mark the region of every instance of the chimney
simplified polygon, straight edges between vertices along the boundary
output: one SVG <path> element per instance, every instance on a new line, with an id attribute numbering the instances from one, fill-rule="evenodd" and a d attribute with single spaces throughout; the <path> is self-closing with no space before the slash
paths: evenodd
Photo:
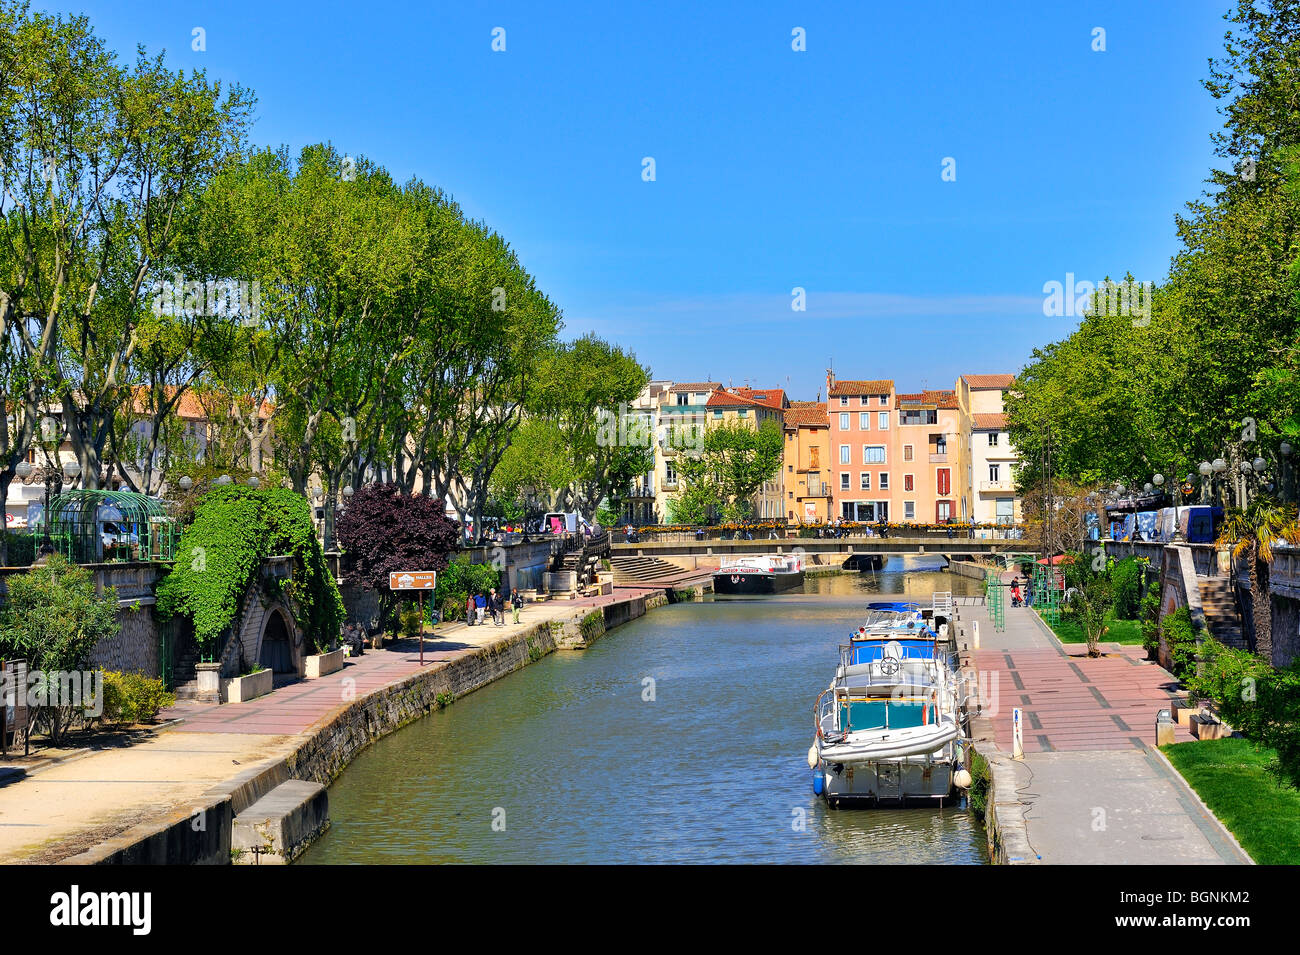
<path id="1" fill-rule="evenodd" d="M 827 385 L 827 392 L 828 398 L 834 383 L 834 377 L 832 368 L 828 368 L 826 373 L 827 375 L 826 381 Z"/>

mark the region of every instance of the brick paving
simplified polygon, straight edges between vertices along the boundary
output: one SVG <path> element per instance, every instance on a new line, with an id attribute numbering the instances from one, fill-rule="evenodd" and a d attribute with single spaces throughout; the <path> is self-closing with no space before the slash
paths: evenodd
<path id="1" fill-rule="evenodd" d="M 355 699 L 407 677 L 420 669 L 419 643 L 415 640 L 400 640 L 347 660 L 341 671 L 311 680 L 297 680 L 278 687 L 270 694 L 244 703 L 209 704 L 185 701 L 163 711 L 160 718 L 185 720 L 173 728 L 177 732 L 293 735 L 305 732 L 347 700 Z M 513 624 L 507 611 L 505 626 L 494 626 L 488 616 L 484 624 L 470 627 L 462 622 L 440 623 L 434 632 L 425 635 L 424 667 L 438 667 L 511 632 L 551 619 L 568 615 L 577 609 L 598 607 L 648 591 L 664 589 L 660 587 L 616 587 L 612 595 L 531 603 L 522 608 L 520 625 Z"/>
<path id="2" fill-rule="evenodd" d="M 1030 857 L 1011 860 L 1067 864 L 1249 864 L 1249 858 L 1154 747 L 1157 711 L 1168 708 L 1178 689 L 1173 676 L 1156 664 L 1146 661 L 1143 648 L 1104 642 L 1102 658 L 1087 658 L 1085 645 L 1061 644 L 1029 608 L 1006 608 L 1004 631 L 995 632 L 984 606 L 961 607 L 960 616 L 968 640 L 978 621 L 981 647 L 972 654 L 979 670 L 985 709 L 971 724 L 975 739 L 992 739 L 1003 755 L 1012 753 L 1012 709 L 1022 711 L 1024 760 L 1009 762 L 1014 792 L 997 792 L 998 801 L 1018 802 L 1023 808 L 1024 830 Z M 1190 732 L 1179 726 L 1175 741 L 1191 741 Z"/>

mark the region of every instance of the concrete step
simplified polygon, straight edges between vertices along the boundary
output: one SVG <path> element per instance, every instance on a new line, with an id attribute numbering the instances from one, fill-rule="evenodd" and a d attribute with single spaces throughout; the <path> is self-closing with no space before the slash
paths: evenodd
<path id="1" fill-rule="evenodd" d="M 234 817 L 231 839 L 232 858 L 235 864 L 285 864 L 292 861 L 329 827 L 327 788 L 323 784 L 301 780 L 289 780 L 277 786 Z"/>

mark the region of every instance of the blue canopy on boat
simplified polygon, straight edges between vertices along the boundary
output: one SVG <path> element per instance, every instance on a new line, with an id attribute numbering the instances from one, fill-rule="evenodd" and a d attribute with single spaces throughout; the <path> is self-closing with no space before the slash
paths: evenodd
<path id="1" fill-rule="evenodd" d="M 916 611 L 920 609 L 919 604 L 912 602 L 890 601 L 884 601 L 880 602 L 870 602 L 867 608 L 873 610 L 912 611 Z"/>

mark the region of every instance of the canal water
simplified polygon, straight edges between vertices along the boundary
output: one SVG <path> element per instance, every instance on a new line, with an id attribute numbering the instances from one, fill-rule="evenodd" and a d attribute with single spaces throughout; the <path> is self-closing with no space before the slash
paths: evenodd
<path id="1" fill-rule="evenodd" d="M 329 790 L 331 829 L 299 860 L 306 864 L 704 862 L 986 863 L 985 833 L 963 808 L 830 810 L 813 793 L 805 756 L 813 738 L 812 703 L 831 678 L 839 645 L 857 624 L 867 600 L 896 595 L 927 602 L 933 589 L 976 594 L 980 582 L 926 568 L 922 558 L 893 558 L 884 573 L 807 578 L 804 592 L 765 598 L 722 598 L 666 606 L 611 632 L 585 651 L 553 654 L 377 742 L 359 755 Z"/>

